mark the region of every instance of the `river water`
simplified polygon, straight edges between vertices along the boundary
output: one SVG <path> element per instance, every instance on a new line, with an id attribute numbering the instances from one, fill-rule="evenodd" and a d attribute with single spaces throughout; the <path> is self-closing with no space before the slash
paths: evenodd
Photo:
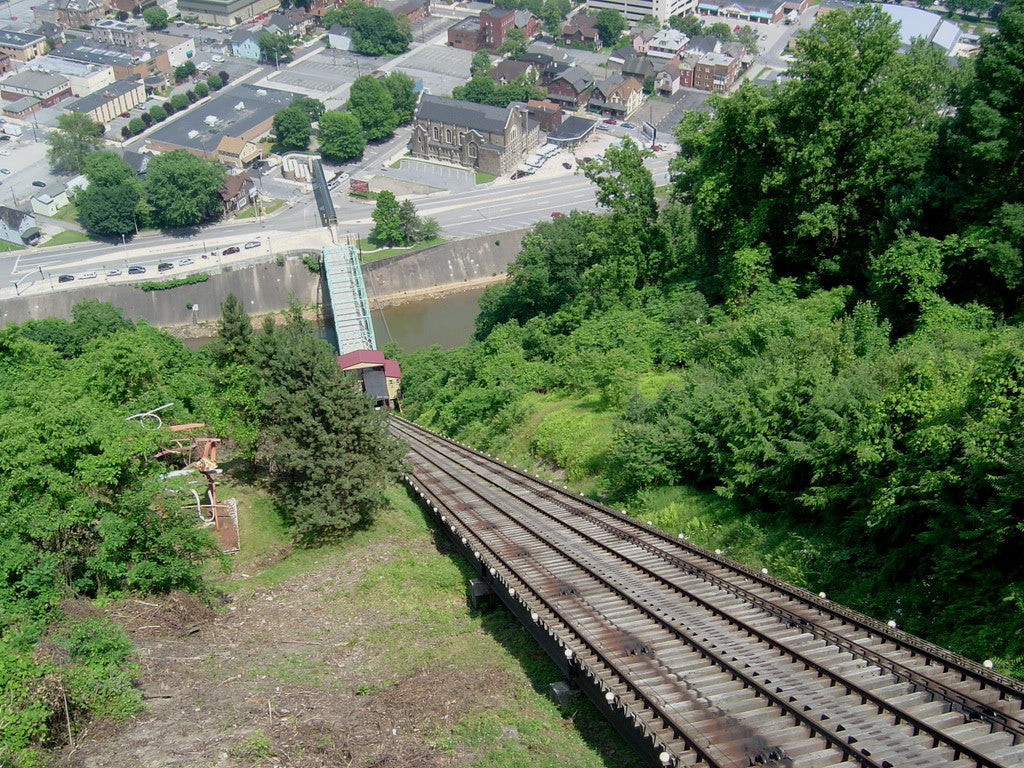
<path id="1" fill-rule="evenodd" d="M 419 300 L 381 309 L 372 309 L 371 315 L 378 347 L 390 340 L 396 341 L 407 353 L 436 344 L 446 348 L 465 344 L 473 333 L 475 320 L 478 312 L 478 301 L 484 289 L 480 288 L 446 295 L 438 298 Z M 209 343 L 212 337 L 200 337 L 182 340 L 187 347 L 195 349 Z M 333 328 L 320 327 L 317 334 L 335 344 Z"/>

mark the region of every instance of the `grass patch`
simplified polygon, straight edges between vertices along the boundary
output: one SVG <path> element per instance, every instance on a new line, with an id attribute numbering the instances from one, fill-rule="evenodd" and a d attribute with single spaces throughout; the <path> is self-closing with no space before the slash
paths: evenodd
<path id="1" fill-rule="evenodd" d="M 66 230 L 57 234 L 45 242 L 41 244 L 41 247 L 65 245 L 74 243 L 92 241 L 94 238 L 87 234 L 73 230 Z"/>
<path id="2" fill-rule="evenodd" d="M 198 273 L 164 281 L 149 281 L 138 284 L 138 287 L 145 292 L 163 290 L 167 290 L 186 285 L 195 284 L 208 281 L 210 277 L 208 273 Z"/>
<path id="3" fill-rule="evenodd" d="M 440 237 L 435 237 L 409 247 L 385 248 L 376 250 L 372 250 L 378 247 L 364 238 L 358 239 L 358 247 L 363 251 L 361 259 L 362 263 L 366 263 L 382 259 L 401 254 L 409 253 L 446 242 L 448 238 Z"/>
<path id="4" fill-rule="evenodd" d="M 269 215 L 282 207 L 286 203 L 283 200 L 275 199 L 263 206 L 263 215 Z M 256 205 L 251 205 L 242 209 L 235 217 L 237 219 L 244 219 L 257 217 L 258 213 Z"/>
<path id="5" fill-rule="evenodd" d="M 0 252 L 9 252 L 13 251 L 24 250 L 24 246 L 17 245 L 6 241 L 0 241 Z"/>
<path id="6" fill-rule="evenodd" d="M 476 185 L 488 183 L 495 180 L 497 176 L 477 171 L 476 170 L 475 175 L 475 181 Z"/>
<path id="7" fill-rule="evenodd" d="M 78 218 L 78 211 L 76 206 L 73 202 L 59 209 L 58 210 L 53 218 L 64 221 L 71 222 L 77 222 Z"/>

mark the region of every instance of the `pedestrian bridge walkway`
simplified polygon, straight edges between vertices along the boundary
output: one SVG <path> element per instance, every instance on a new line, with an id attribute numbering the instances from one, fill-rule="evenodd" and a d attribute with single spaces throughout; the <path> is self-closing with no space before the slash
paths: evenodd
<path id="1" fill-rule="evenodd" d="M 338 342 L 338 352 L 342 355 L 355 350 L 377 349 L 365 286 L 362 275 L 358 252 L 353 245 L 330 245 L 322 249 L 324 271 Z"/>

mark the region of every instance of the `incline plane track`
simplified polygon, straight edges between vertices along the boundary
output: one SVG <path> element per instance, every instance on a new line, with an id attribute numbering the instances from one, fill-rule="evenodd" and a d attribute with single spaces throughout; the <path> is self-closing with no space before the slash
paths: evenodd
<path id="1" fill-rule="evenodd" d="M 395 416 L 390 430 L 410 445 L 408 483 L 440 521 L 456 545 L 572 681 L 589 696 L 650 765 L 740 767 L 758 765 L 818 768 L 845 763 L 876 768 L 954 767 L 1018 768 L 1024 764 L 1024 686 L 941 648 L 739 564 L 534 477 Z"/>

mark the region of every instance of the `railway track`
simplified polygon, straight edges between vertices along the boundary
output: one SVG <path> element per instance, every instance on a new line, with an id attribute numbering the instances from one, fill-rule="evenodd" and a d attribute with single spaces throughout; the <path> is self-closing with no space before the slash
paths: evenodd
<path id="1" fill-rule="evenodd" d="M 1004 768 L 1024 766 L 1024 686 L 955 654 L 682 540 L 395 417 L 391 431 L 410 445 L 408 485 L 424 500 L 464 554 L 562 669 L 597 704 L 651 766 L 785 766 L 815 768 L 846 763 L 881 768 L 924 768 L 934 766 Z"/>

